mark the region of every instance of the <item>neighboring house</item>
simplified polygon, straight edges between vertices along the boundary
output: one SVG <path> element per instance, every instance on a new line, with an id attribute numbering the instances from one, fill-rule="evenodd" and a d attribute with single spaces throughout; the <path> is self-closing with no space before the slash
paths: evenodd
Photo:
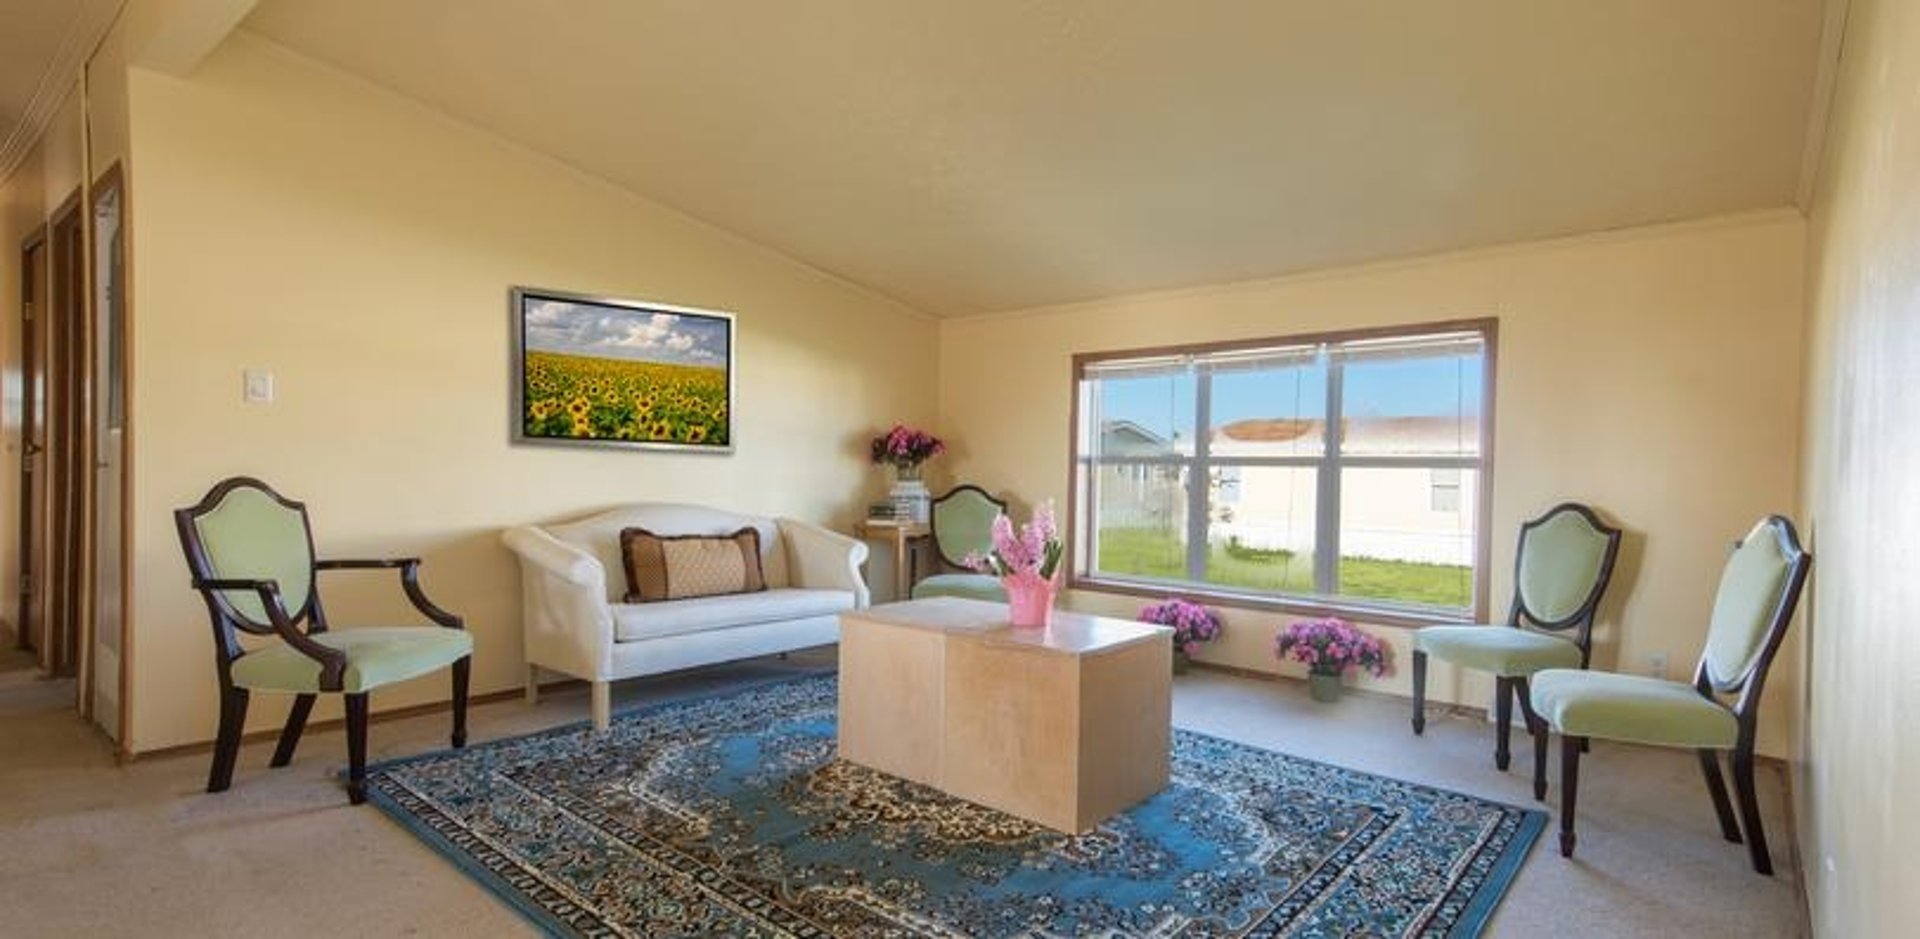
<path id="1" fill-rule="evenodd" d="M 1342 555 L 1466 566 L 1473 562 L 1477 483 L 1472 469 L 1418 467 L 1346 468 L 1341 475 Z M 1233 541 L 1250 548 L 1311 553 L 1317 526 L 1317 468 L 1290 466 L 1218 466 L 1212 470 L 1210 541 Z M 1100 478 L 1101 519 L 1105 528 L 1152 527 L 1175 532 L 1184 531 L 1187 502 L 1178 467 L 1137 465 L 1103 468 Z M 1479 427 L 1447 417 L 1348 418 L 1341 450 L 1350 456 L 1451 457 L 1475 452 Z M 1323 422 L 1311 419 L 1255 419 L 1234 422 L 1214 430 L 1208 446 L 1213 457 L 1317 457 L 1325 450 Z M 1128 420 L 1103 424 L 1103 452 L 1109 455 L 1189 454 L 1181 440 L 1170 441 Z"/>

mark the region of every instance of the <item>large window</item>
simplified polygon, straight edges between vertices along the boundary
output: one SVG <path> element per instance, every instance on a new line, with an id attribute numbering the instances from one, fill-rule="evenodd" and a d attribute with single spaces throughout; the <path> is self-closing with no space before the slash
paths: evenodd
<path id="1" fill-rule="evenodd" d="M 1073 533 L 1076 583 L 1098 587 L 1199 593 L 1310 608 L 1364 607 L 1387 613 L 1455 617 L 1477 610 L 1483 561 L 1481 522 L 1489 470 L 1486 434 L 1492 399 L 1492 320 L 1350 334 L 1295 337 L 1258 342 L 1077 357 Z"/>

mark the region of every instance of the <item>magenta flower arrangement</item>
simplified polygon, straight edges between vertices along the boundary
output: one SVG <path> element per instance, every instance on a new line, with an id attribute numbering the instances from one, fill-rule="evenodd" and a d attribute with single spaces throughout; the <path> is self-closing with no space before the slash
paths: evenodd
<path id="1" fill-rule="evenodd" d="M 1340 675 L 1350 668 L 1358 668 L 1377 677 L 1385 674 L 1387 667 L 1387 648 L 1381 641 L 1340 618 L 1295 621 L 1276 636 L 1275 651 L 1278 658 L 1305 664 L 1311 673 L 1322 675 Z"/>
<path id="2" fill-rule="evenodd" d="M 912 470 L 930 458 L 944 452 L 946 446 L 940 439 L 922 430 L 896 424 L 890 430 L 873 438 L 870 445 L 871 463 L 876 464 L 890 464 L 897 469 Z"/>
<path id="3" fill-rule="evenodd" d="M 1176 649 L 1189 657 L 1196 652 L 1201 644 L 1216 640 L 1222 633 L 1223 625 L 1218 615 L 1202 605 L 1178 598 L 1170 598 L 1162 602 L 1143 607 L 1138 616 L 1139 621 L 1172 627 L 1174 631 L 1173 641 Z"/>
<path id="4" fill-rule="evenodd" d="M 1008 595 L 1010 623 L 1016 626 L 1050 626 L 1054 602 L 1059 585 L 1064 546 L 1058 531 L 1052 506 L 1049 502 L 1036 507 L 1030 520 L 1017 530 L 1009 517 L 1003 513 L 995 518 L 991 528 L 992 549 L 985 554 L 971 553 L 962 559 L 964 566 L 999 578 Z"/>

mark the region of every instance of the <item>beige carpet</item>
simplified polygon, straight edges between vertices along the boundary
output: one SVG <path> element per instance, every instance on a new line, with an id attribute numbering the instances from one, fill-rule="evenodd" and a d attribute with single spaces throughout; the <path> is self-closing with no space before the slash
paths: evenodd
<path id="1" fill-rule="evenodd" d="M 334 775 L 345 760 L 341 732 L 310 732 L 292 766 L 269 771 L 270 743 L 244 749 L 231 791 L 205 795 L 206 756 L 153 759 L 117 768 L 105 741 L 70 712 L 71 683 L 36 679 L 18 657 L 0 657 L 0 883 L 5 899 L 0 936 L 513 936 L 532 932 L 516 914 L 371 807 L 349 808 Z M 1770 879 L 1752 874 L 1743 848 L 1722 841 L 1691 755 L 1596 743 L 1583 768 L 1580 855 L 1570 862 L 1555 854 L 1550 827 L 1491 923 L 1495 936 L 1799 936 L 1804 932 L 1777 771 L 1764 768 L 1760 786 L 1780 875 Z M 1492 769 L 1490 729 L 1478 719 L 1435 717 L 1423 739 L 1410 735 L 1403 702 L 1354 696 L 1334 705 L 1314 704 L 1302 685 L 1195 672 L 1176 681 L 1175 721 L 1179 726 L 1326 761 L 1517 803 L 1531 801 L 1524 773 Z M 820 653 L 627 683 L 618 689 L 617 707 L 832 664 L 830 654 Z M 476 708 L 471 736 L 476 742 L 586 718 L 587 702 L 582 689 L 549 695 L 535 708 L 513 700 Z M 443 747 L 448 724 L 444 714 L 375 723 L 369 748 L 376 759 Z"/>

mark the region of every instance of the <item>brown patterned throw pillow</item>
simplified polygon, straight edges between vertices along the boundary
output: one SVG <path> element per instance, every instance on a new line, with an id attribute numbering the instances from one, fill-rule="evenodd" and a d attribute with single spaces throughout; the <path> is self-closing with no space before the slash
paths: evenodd
<path id="1" fill-rule="evenodd" d="M 753 527 L 745 527 L 725 536 L 683 535 L 661 536 L 641 528 L 623 529 L 620 536 L 627 586 L 626 603 L 642 603 L 707 596 L 762 591 L 766 589 L 761 563 L 759 532 Z"/>

